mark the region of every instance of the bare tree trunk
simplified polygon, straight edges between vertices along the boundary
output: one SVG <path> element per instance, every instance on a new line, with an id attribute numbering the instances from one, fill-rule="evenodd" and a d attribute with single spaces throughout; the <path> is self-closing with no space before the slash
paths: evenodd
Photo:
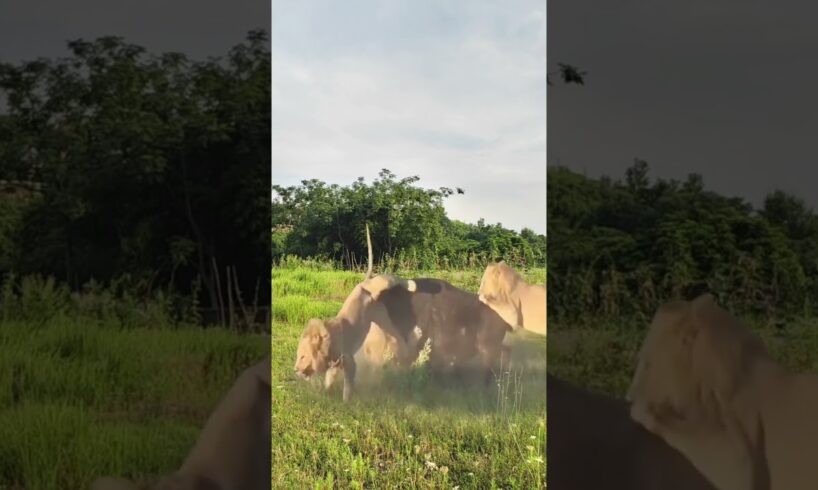
<path id="1" fill-rule="evenodd" d="M 183 153 L 180 158 L 183 177 L 183 192 L 187 218 L 192 231 L 196 239 L 200 275 L 209 295 L 211 307 L 216 307 L 218 303 L 216 291 L 213 282 L 213 277 L 208 274 L 208 267 L 206 263 L 205 241 L 204 236 L 194 217 L 190 195 L 186 159 Z M 215 275 L 218 276 L 218 270 Z"/>
<path id="2" fill-rule="evenodd" d="M 237 272 L 235 266 L 233 266 L 232 269 L 233 284 L 234 284 L 237 301 L 246 325 L 249 329 L 253 322 L 253 319 L 244 304 L 239 284 L 237 277 Z"/>
<path id="3" fill-rule="evenodd" d="M 220 314 L 220 318 L 222 326 L 226 325 L 225 311 L 223 300 L 218 268 L 215 257 L 211 256 L 212 266 L 213 271 L 215 279 L 217 296 L 217 305 L 219 309 Z"/>
<path id="4" fill-rule="evenodd" d="M 226 270 L 227 289 L 228 301 L 228 310 L 229 326 L 232 330 L 235 324 L 234 319 L 234 311 L 233 296 L 232 292 L 231 283 L 233 280 L 231 273 L 231 267 L 227 265 Z"/>

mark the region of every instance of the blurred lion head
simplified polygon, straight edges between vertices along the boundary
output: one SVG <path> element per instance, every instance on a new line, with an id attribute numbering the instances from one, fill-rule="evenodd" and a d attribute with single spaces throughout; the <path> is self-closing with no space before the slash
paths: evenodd
<path id="1" fill-rule="evenodd" d="M 735 395 L 748 377 L 749 369 L 756 360 L 769 358 L 765 346 L 754 333 L 730 313 L 718 306 L 711 294 L 705 294 L 690 302 L 678 301 L 665 304 L 659 308 L 652 321 L 646 338 L 638 355 L 637 367 L 627 397 L 632 403 L 632 417 L 652 431 L 661 433 L 662 429 L 700 430 L 724 424 L 723 416 L 730 408 Z"/>
<path id="2" fill-rule="evenodd" d="M 294 367 L 296 374 L 304 378 L 309 378 L 314 375 L 326 372 L 331 366 L 331 360 L 329 359 L 330 345 L 330 334 L 323 320 L 317 319 L 310 319 L 301 336 L 297 349 L 295 367 Z"/>
<path id="3" fill-rule="evenodd" d="M 521 280 L 521 276 L 503 261 L 488 264 L 483 274 L 478 292 L 478 296 L 481 302 L 486 303 L 506 303 L 510 301 L 509 296 L 510 292 L 514 289 Z"/>

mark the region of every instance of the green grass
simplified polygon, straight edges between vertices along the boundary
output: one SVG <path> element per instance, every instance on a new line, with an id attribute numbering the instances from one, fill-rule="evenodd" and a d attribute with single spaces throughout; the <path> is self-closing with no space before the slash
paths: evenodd
<path id="1" fill-rule="evenodd" d="M 307 319 L 334 317 L 347 293 L 363 278 L 361 273 L 334 271 L 314 267 L 287 267 L 273 271 L 273 314 L 272 337 L 273 359 L 273 488 L 328 488 L 487 489 L 493 488 L 516 489 L 545 488 L 545 339 L 523 333 L 510 336 L 517 366 L 487 389 L 472 380 L 446 387 L 429 381 L 425 365 L 402 371 L 394 369 L 359 371 L 359 389 L 350 404 L 341 403 L 339 392 L 324 393 L 318 380 L 308 382 L 295 378 L 292 373 L 297 341 Z M 482 271 L 442 271 L 431 272 L 401 271 L 402 277 L 438 277 L 476 293 Z M 526 274 L 529 281 L 545 282 L 545 270 L 535 270 Z"/>
<path id="2" fill-rule="evenodd" d="M 126 476 L 137 479 L 159 475 L 176 469 L 194 442 L 206 418 L 239 372 L 267 354 L 267 340 L 264 336 L 242 335 L 220 329 L 180 328 L 124 329 L 114 325 L 59 317 L 42 324 L 23 322 L 0 322 L 0 488 L 53 489 L 86 489 L 94 478 L 104 475 Z"/>
<path id="3" fill-rule="evenodd" d="M 635 324 L 623 328 L 620 321 L 614 325 L 600 321 L 591 325 L 549 325 L 548 349 L 550 354 L 548 369 L 554 374 L 577 384 L 622 398 L 626 392 L 636 366 L 637 354 L 646 333 L 647 323 Z M 805 318 L 789 322 L 781 329 L 749 321 L 751 327 L 759 334 L 775 359 L 795 372 L 818 372 L 818 318 Z"/>

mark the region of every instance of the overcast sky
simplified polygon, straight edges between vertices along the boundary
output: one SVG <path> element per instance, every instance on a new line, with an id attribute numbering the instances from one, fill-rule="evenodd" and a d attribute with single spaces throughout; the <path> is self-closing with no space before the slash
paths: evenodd
<path id="1" fill-rule="evenodd" d="M 420 175 L 419 185 L 426 187 L 461 186 L 466 193 L 450 198 L 446 206 L 450 217 L 474 223 L 479 217 L 515 229 L 527 227 L 545 232 L 546 146 L 546 29 L 545 2 L 518 0 L 499 2 L 412 0 L 378 1 L 312 1 L 306 2 L 274 1 L 271 43 L 273 60 L 273 183 L 295 185 L 303 179 L 317 178 L 330 183 L 349 184 L 361 175 L 371 182 L 381 168 L 388 168 L 400 176 Z"/>
<path id="2" fill-rule="evenodd" d="M 588 72 L 586 87 L 558 86 L 548 92 L 548 161 L 597 175 L 622 176 L 635 157 L 647 160 L 657 176 L 683 179 L 690 171 L 703 174 L 706 187 L 760 203 L 767 192 L 778 188 L 797 194 L 815 208 L 818 204 L 816 153 L 818 113 L 814 95 L 818 86 L 818 28 L 818 3 L 806 0 L 751 0 L 635 1 L 574 0 L 549 4 L 549 69 L 554 69 L 558 60 L 578 65 Z"/>
<path id="3" fill-rule="evenodd" d="M 81 38 L 88 40 L 105 35 L 115 35 L 125 37 L 127 41 L 144 46 L 154 52 L 178 51 L 197 59 L 225 54 L 229 48 L 241 42 L 249 30 L 260 28 L 269 30 L 270 5 L 263 1 L 253 0 L 74 0 L 70 1 L 38 0 L 1 0 L 0 5 L 0 59 L 6 62 L 67 55 L 66 41 Z"/>

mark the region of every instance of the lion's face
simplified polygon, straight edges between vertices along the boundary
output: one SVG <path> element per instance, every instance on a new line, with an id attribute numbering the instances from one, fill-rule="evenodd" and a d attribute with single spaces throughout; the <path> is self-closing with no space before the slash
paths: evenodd
<path id="1" fill-rule="evenodd" d="M 493 303 L 500 303 L 508 301 L 508 296 L 520 280 L 520 276 L 503 261 L 492 263 L 487 266 L 481 279 L 481 283 L 478 292 L 478 297 L 480 301 L 486 304 Z"/>
<path id="2" fill-rule="evenodd" d="M 487 304 L 495 300 L 500 290 L 501 271 L 497 264 L 493 263 L 487 266 L 482 277 L 478 293 L 478 297 L 481 302 Z"/>
<path id="3" fill-rule="evenodd" d="M 329 358 L 330 336 L 323 321 L 315 319 L 311 319 L 308 323 L 302 335 L 298 345 L 296 356 L 296 360 L 294 368 L 297 375 L 303 378 L 309 378 L 314 375 L 326 372 L 329 367 L 330 362 Z"/>
<path id="4" fill-rule="evenodd" d="M 655 315 L 643 345 L 639 352 L 637 365 L 632 382 L 627 394 L 627 399 L 633 403 L 632 412 L 633 417 L 649 428 L 657 424 L 668 426 L 686 422 L 690 415 L 690 402 L 699 396 L 698 387 L 693 370 L 693 336 L 695 332 L 691 309 L 686 305 L 680 303 L 666 306 Z"/>

